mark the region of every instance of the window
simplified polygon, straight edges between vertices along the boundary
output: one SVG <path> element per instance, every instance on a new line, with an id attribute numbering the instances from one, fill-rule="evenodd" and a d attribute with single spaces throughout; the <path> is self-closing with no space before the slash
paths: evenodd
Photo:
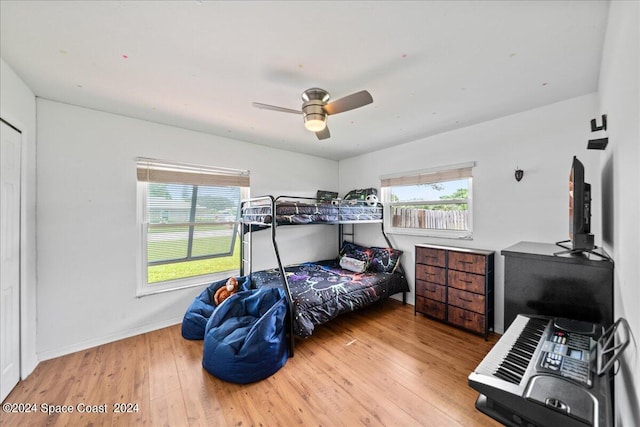
<path id="1" fill-rule="evenodd" d="M 391 233 L 472 239 L 472 171 L 473 163 L 469 163 L 381 177 L 381 194 L 385 209 L 385 229 Z"/>
<path id="2" fill-rule="evenodd" d="M 208 283 L 237 273 L 239 269 L 238 221 L 240 212 L 240 200 L 249 196 L 249 172 L 245 171 L 224 169 L 139 158 L 137 162 L 138 196 L 138 212 L 141 234 L 141 277 L 138 287 L 138 295 L 146 294 Z"/>

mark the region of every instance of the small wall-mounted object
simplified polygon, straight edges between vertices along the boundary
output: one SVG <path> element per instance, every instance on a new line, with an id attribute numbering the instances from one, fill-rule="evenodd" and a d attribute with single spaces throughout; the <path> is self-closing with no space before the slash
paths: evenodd
<path id="1" fill-rule="evenodd" d="M 588 141 L 587 149 L 593 149 L 604 150 L 606 147 L 608 143 L 608 137 L 603 138 L 593 139 L 592 139 Z"/>
<path id="2" fill-rule="evenodd" d="M 604 114 L 601 116 L 602 120 L 602 124 L 601 126 L 597 126 L 595 118 L 591 120 L 591 131 L 594 132 L 602 130 L 607 130 L 607 116 L 608 115 Z"/>
<path id="3" fill-rule="evenodd" d="M 593 149 L 604 150 L 608 143 L 608 137 L 602 137 L 604 138 L 590 139 L 588 142 L 587 149 Z M 607 131 L 607 115 L 603 114 L 601 117 L 602 123 L 599 127 L 597 124 L 595 118 L 591 120 L 591 132 L 603 131 Z"/>
<path id="4" fill-rule="evenodd" d="M 518 182 L 522 180 L 524 173 L 524 171 L 520 169 L 519 170 L 519 166 L 515 171 L 515 178 Z"/>

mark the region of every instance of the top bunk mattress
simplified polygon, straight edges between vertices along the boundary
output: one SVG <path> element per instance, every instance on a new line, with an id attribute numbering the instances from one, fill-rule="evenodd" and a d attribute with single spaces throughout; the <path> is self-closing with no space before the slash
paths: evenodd
<path id="1" fill-rule="evenodd" d="M 299 224 L 322 223 L 357 222 L 370 221 L 377 222 L 382 220 L 382 205 L 371 206 L 363 202 L 353 203 L 343 201 L 339 204 L 323 203 L 311 203 L 292 201 L 276 201 L 276 218 L 277 224 Z M 242 214 L 243 222 L 253 222 L 270 224 L 273 218 L 271 204 L 254 204 L 243 207 Z"/>

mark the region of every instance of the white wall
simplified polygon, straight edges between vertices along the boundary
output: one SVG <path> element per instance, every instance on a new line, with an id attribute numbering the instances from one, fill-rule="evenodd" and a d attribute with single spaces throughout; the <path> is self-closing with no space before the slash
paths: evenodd
<path id="1" fill-rule="evenodd" d="M 265 147 L 51 101 L 37 99 L 38 123 L 38 208 L 38 296 L 37 352 L 42 360 L 181 321 L 186 308 L 202 288 L 196 288 L 136 298 L 136 260 L 139 253 L 139 232 L 136 226 L 136 185 L 135 158 L 139 156 L 251 170 L 252 196 L 267 194 L 288 194 L 314 196 L 317 189 L 338 189 L 338 162 Z M 286 262 L 297 262 L 324 256 L 322 247 L 336 248 L 335 234 L 312 228 L 289 240 L 284 231 L 280 251 Z M 257 251 L 260 259 L 258 268 L 275 265 L 267 231 L 261 240 L 265 249 Z M 316 233 L 317 247 L 299 240 Z"/>
<path id="2" fill-rule="evenodd" d="M 342 194 L 353 188 L 379 187 L 381 175 L 470 161 L 477 162 L 473 172 L 473 240 L 452 240 L 399 235 L 390 235 L 395 246 L 404 251 L 402 262 L 406 269 L 412 290 L 414 286 L 414 245 L 418 243 L 431 243 L 495 250 L 495 329 L 501 332 L 503 327 L 504 266 L 500 250 L 521 241 L 553 242 L 568 239 L 568 180 L 572 159 L 575 154 L 584 163 L 587 182 L 591 182 L 594 194 L 599 194 L 599 153 L 585 149 L 590 132 L 589 123 L 596 113 L 597 95 L 592 94 L 412 142 L 388 149 L 345 160 L 340 162 L 340 185 Z M 371 227 L 358 238 L 364 244 L 383 244 L 377 228 Z M 595 196 L 593 206 L 593 218 L 597 222 L 600 217 L 600 202 Z M 518 183 L 514 177 L 514 171 L 518 166 L 524 171 L 524 178 Z M 592 228 L 597 244 L 601 236 L 599 225 Z M 413 303 L 413 293 L 407 299 Z"/>
<path id="3" fill-rule="evenodd" d="M 624 426 L 640 425 L 640 352 L 638 348 L 640 341 L 640 313 L 637 308 L 640 301 L 640 228 L 638 221 L 640 210 L 640 174 L 638 170 L 640 163 L 640 21 L 640 6 L 638 2 L 624 2 L 616 1 L 611 3 L 599 84 L 600 113 L 607 113 L 609 144 L 603 154 L 601 168 L 604 199 L 603 214 L 604 245 L 615 260 L 615 317 L 626 317 L 636 338 L 625 352 L 621 367 L 616 377 L 616 409 L 617 425 Z"/>
<path id="4" fill-rule="evenodd" d="M 38 363 L 36 355 L 36 222 L 36 101 L 35 96 L 28 86 L 20 79 L 4 60 L 0 58 L 0 117 L 22 131 L 22 167 L 21 222 L 21 264 L 20 268 L 21 284 L 20 328 L 21 364 L 21 377 L 24 378 L 31 373 Z"/>

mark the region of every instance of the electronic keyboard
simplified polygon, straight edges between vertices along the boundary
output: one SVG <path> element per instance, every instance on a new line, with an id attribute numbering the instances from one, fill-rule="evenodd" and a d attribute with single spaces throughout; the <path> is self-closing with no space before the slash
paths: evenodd
<path id="1" fill-rule="evenodd" d="M 573 320 L 543 316 L 520 314 L 468 378 L 469 386 L 481 393 L 476 402 L 477 409 L 507 426 L 560 426 L 564 427 L 579 426 L 593 426 L 606 427 L 612 425 L 611 383 L 608 372 L 599 372 L 599 365 L 611 366 L 597 358 L 606 356 L 599 339 L 609 335 L 599 325 Z"/>

